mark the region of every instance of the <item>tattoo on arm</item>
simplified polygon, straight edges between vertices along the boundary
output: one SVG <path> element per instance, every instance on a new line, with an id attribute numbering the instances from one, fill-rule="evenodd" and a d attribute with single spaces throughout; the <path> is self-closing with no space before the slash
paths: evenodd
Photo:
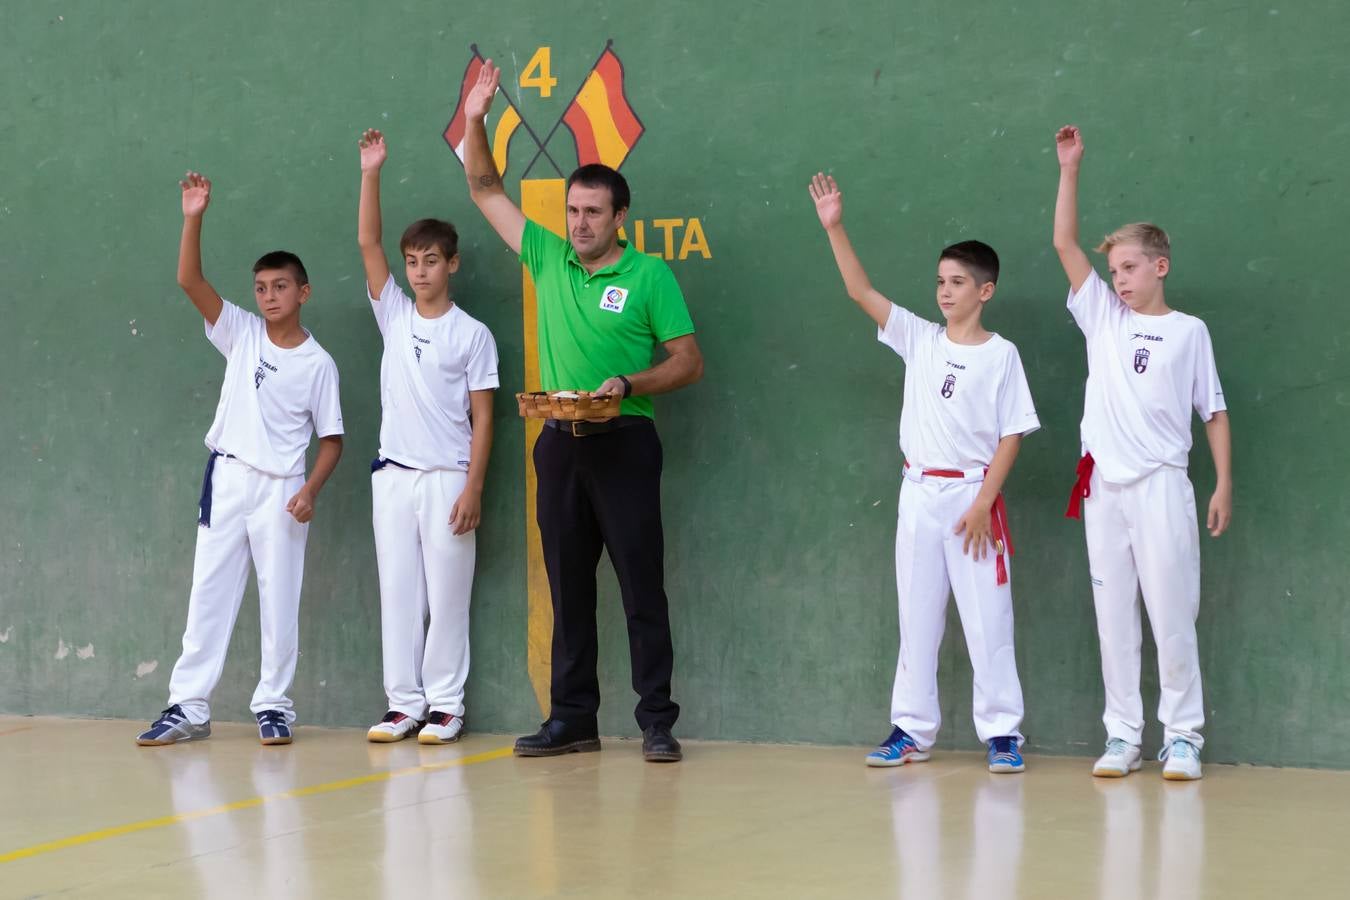
<path id="1" fill-rule="evenodd" d="M 477 180 L 480 187 L 487 188 L 492 186 L 500 182 L 499 176 L 495 174 L 480 175 Z"/>

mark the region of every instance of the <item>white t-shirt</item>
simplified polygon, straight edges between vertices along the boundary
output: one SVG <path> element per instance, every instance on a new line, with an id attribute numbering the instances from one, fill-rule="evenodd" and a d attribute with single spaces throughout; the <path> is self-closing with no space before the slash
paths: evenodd
<path id="1" fill-rule="evenodd" d="M 1070 291 L 1067 306 L 1085 336 L 1089 371 L 1081 429 L 1082 451 L 1090 452 L 1107 483 L 1129 484 L 1165 465 L 1185 469 L 1192 442 L 1191 409 L 1207 422 L 1217 412 L 1227 410 L 1208 331 L 1201 319 L 1174 310 L 1158 317 L 1134 313 L 1094 270 L 1076 293 Z"/>
<path id="2" fill-rule="evenodd" d="M 372 308 L 384 340 L 381 374 L 382 416 L 379 455 L 408 467 L 424 470 L 441 469 L 468 470 L 472 435 L 469 392 L 499 387 L 496 343 L 488 328 L 454 304 L 445 315 L 427 320 L 417 312 L 415 302 L 404 293 L 391 274 L 378 300 L 371 298 Z"/>
<path id="3" fill-rule="evenodd" d="M 892 348 L 905 362 L 906 370 L 899 434 L 900 449 L 910 465 L 928 468 L 971 469 L 990 465 L 1000 439 L 1013 435 L 1027 435 L 1038 429 L 1040 425 L 1016 346 L 996 334 L 980 345 L 955 344 L 948 338 L 946 328 L 923 319 L 893 304 L 885 327 L 878 330 L 878 340 Z"/>
<path id="4" fill-rule="evenodd" d="M 295 349 L 278 348 L 268 337 L 263 319 L 225 300 L 217 323 L 205 325 L 206 336 L 228 361 L 215 418 L 204 442 L 209 449 L 233 455 L 255 469 L 281 478 L 305 474 L 305 455 L 312 432 L 324 437 L 343 434 L 336 363 L 311 335 Z"/>

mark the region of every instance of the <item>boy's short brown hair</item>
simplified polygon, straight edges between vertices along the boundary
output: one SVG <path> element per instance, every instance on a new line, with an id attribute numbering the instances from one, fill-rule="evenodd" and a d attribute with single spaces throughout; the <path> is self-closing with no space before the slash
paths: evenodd
<path id="1" fill-rule="evenodd" d="M 451 223 L 433 218 L 419 219 L 409 225 L 400 239 L 400 252 L 406 255 L 409 250 L 426 250 L 434 248 L 439 249 L 448 261 L 457 254 L 458 240 L 457 231 Z"/>
<path id="2" fill-rule="evenodd" d="M 1155 224 L 1139 222 L 1125 225 L 1106 235 L 1095 251 L 1107 255 L 1113 247 L 1126 244 L 1138 245 L 1150 259 L 1170 258 L 1170 241 L 1166 232 Z"/>

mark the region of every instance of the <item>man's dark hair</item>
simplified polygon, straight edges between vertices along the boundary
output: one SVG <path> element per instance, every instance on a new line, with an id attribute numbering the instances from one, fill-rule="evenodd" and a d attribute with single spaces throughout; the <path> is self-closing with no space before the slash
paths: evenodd
<path id="1" fill-rule="evenodd" d="M 566 187 L 569 191 L 575 183 L 588 188 L 608 188 L 611 194 L 613 213 L 630 207 L 631 197 L 627 181 L 618 171 L 603 164 L 595 163 L 581 166 L 575 170 L 567 180 Z"/>
<path id="2" fill-rule="evenodd" d="M 309 284 L 307 272 L 299 257 L 292 252 L 281 250 L 277 250 L 265 254 L 257 260 L 253 267 L 252 271 L 255 275 L 263 270 L 290 269 L 298 285 L 302 286 Z"/>
<path id="3" fill-rule="evenodd" d="M 458 237 L 456 229 L 450 222 L 432 218 L 426 218 L 415 221 L 407 227 L 400 240 L 400 253 L 405 254 L 410 250 L 420 250 L 439 249 L 447 261 L 457 255 Z"/>
<path id="4" fill-rule="evenodd" d="M 992 247 L 980 241 L 970 240 L 956 243 L 944 248 L 939 257 L 939 262 L 946 259 L 954 260 L 967 268 L 981 285 L 985 283 L 997 283 L 999 272 L 999 259 Z"/>

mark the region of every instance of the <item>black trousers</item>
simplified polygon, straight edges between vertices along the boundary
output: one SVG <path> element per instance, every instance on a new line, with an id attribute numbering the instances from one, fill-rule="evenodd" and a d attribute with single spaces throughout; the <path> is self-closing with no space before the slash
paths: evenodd
<path id="1" fill-rule="evenodd" d="M 673 653 L 664 580 L 664 545 L 660 506 L 662 447 L 653 423 L 643 423 L 581 438 L 545 426 L 532 452 L 537 478 L 537 517 L 554 612 L 550 717 L 588 727 L 595 725 L 600 699 L 597 671 L 596 572 L 602 549 L 607 549 L 618 579 L 627 621 L 633 689 L 640 696 L 634 714 L 642 730 L 656 724 L 674 726 L 680 707 L 670 699 Z"/>

